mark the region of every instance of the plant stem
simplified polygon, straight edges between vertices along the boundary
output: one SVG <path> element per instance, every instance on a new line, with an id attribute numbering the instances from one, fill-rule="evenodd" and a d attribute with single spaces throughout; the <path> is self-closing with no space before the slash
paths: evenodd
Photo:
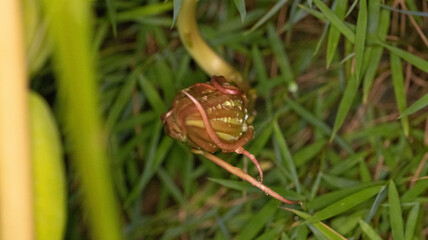
<path id="1" fill-rule="evenodd" d="M 210 153 L 200 150 L 193 149 L 192 152 L 196 154 L 199 154 L 204 156 L 218 165 L 233 174 L 245 180 L 261 190 L 267 194 L 273 197 L 286 204 L 295 204 L 297 203 L 301 205 L 301 201 L 293 201 L 286 199 L 270 188 L 264 185 L 246 173 L 241 169 L 237 167 L 235 167 L 221 159 Z"/>
<path id="2" fill-rule="evenodd" d="M 0 239 L 7 240 L 21 239 L 26 240 L 34 239 L 33 214 L 33 205 L 31 179 L 31 167 L 29 143 L 28 108 L 28 96 L 23 34 L 22 30 L 20 1 L 12 0 L 4 0 L 0 9 L 0 229 Z"/>
<path id="3" fill-rule="evenodd" d="M 183 0 L 177 20 L 177 25 L 180 37 L 187 50 L 193 58 L 207 74 L 211 76 L 216 75 L 224 76 L 229 82 L 233 82 L 241 89 L 247 93 L 250 89 L 249 85 L 238 71 L 221 58 L 218 54 L 214 52 L 202 38 L 198 30 L 195 13 L 197 2 L 197 0 Z"/>

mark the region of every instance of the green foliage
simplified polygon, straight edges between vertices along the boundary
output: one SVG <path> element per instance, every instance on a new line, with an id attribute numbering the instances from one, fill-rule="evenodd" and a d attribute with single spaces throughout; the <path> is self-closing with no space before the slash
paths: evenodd
<path id="1" fill-rule="evenodd" d="M 73 13 L 53 11 L 60 1 L 45 0 L 45 15 L 54 17 L 49 26 L 51 42 L 32 43 L 43 48 L 28 55 L 31 72 L 31 88 L 49 101 L 65 141 L 63 146 L 67 171 L 68 205 L 66 239 L 89 239 L 86 229 L 100 223 L 105 232 L 126 239 L 268 239 L 424 239 L 428 182 L 427 153 L 426 125 L 428 98 L 428 57 L 424 43 L 409 18 L 413 16 L 420 29 L 427 29 L 424 12 L 427 4 L 414 0 L 405 0 L 407 10 L 393 8 L 391 1 L 288 0 L 274 1 L 199 1 L 197 11 L 200 33 L 214 50 L 241 73 L 258 92 L 254 122 L 255 138 L 244 147 L 257 157 L 264 171 L 264 183 L 285 197 L 302 200 L 302 206 L 285 206 L 201 156 L 193 155 L 188 146 L 174 141 L 164 134 L 160 116 L 168 110 L 177 92 L 195 83 L 208 81 L 209 77 L 193 61 L 181 43 L 174 25 L 182 1 L 106 0 L 72 7 L 84 12 L 83 17 L 75 19 Z M 257 170 L 251 162 L 236 154 L 217 153 L 217 156 L 257 177 Z M 45 39 L 44 20 L 29 35 L 35 39 Z M 110 180 L 114 187 L 120 217 L 115 217 L 115 207 Z M 123 224 L 122 236 L 116 228 L 120 220 Z M 93 214 L 95 221 L 86 221 L 88 213 Z M 82 206 L 88 206 L 89 212 L 84 212 Z M 92 14 L 93 24 L 89 23 Z"/>

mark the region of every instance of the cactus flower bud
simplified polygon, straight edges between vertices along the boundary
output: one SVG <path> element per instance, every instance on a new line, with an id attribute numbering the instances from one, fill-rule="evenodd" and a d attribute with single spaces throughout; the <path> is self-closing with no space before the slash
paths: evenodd
<path id="1" fill-rule="evenodd" d="M 221 76 L 213 76 L 210 82 L 204 83 L 197 83 L 184 90 L 180 91 L 174 100 L 171 110 L 161 116 L 166 134 L 173 138 L 183 142 L 187 142 L 193 149 L 200 149 L 211 153 L 221 150 L 225 152 L 234 152 L 247 155 L 256 165 L 263 180 L 263 175 L 259 164 L 253 155 L 247 152 L 242 146 L 252 139 L 255 131 L 248 121 L 247 99 L 245 93 L 238 88 L 227 83 L 225 78 Z"/>

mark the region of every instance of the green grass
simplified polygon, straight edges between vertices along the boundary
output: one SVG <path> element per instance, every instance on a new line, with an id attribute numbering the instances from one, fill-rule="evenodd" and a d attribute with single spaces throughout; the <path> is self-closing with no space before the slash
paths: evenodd
<path id="1" fill-rule="evenodd" d="M 427 213 L 428 165 L 422 164 L 427 155 L 428 56 L 425 45 L 408 16 L 413 16 L 420 29 L 427 29 L 428 2 L 406 0 L 407 11 L 392 10 L 392 1 L 369 0 L 351 1 L 296 0 L 292 1 L 200 1 L 197 9 L 201 34 L 219 55 L 241 72 L 258 92 L 254 125 L 256 137 L 245 147 L 258 158 L 264 170 L 265 184 L 287 198 L 302 201 L 303 206 L 286 206 L 227 172 L 203 157 L 193 155 L 187 145 L 173 141 L 163 133 L 160 115 L 169 109 L 176 92 L 195 83 L 208 81 L 209 77 L 193 62 L 180 41 L 177 29 L 173 26 L 181 1 L 154 1 L 109 0 L 92 2 L 90 19 L 84 20 L 84 27 L 68 28 L 68 35 L 56 35 L 37 53 L 31 52 L 31 59 L 40 59 L 32 68 L 31 88 L 46 98 L 59 121 L 64 142 L 68 197 L 67 228 L 65 239 L 90 239 L 90 232 L 105 221 L 113 227 L 98 228 L 96 237 L 121 229 L 123 239 L 386 239 L 427 239 Z M 250 175 L 257 176 L 257 170 L 251 162 L 236 154 L 217 153 L 233 165 L 247 169 Z M 88 122 L 105 136 L 104 142 L 76 158 L 77 145 L 85 149 L 93 133 L 88 127 Z M 56 15 L 53 27 L 58 34 L 66 34 L 59 23 L 71 24 L 65 15 Z M 109 181 L 113 182 L 117 207 L 103 213 L 102 207 L 115 203 L 109 196 Z M 72 124 L 66 119 L 82 116 L 81 124 Z M 54 8 L 53 1 L 45 0 L 45 9 Z M 94 196 L 98 190 L 107 192 L 106 198 Z M 105 177 L 109 179 L 98 187 L 92 185 Z M 85 106 L 91 106 L 84 112 L 75 111 Z M 45 34 L 44 28 L 40 27 L 36 34 Z M 111 239 L 121 238 L 112 234 Z M 107 166 L 111 171 L 103 172 Z"/>

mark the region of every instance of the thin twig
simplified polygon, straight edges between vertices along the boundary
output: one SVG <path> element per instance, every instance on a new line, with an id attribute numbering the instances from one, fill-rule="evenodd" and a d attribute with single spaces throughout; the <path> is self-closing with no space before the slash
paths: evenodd
<path id="1" fill-rule="evenodd" d="M 192 151 L 193 153 L 202 155 L 226 170 L 231 173 L 250 183 L 254 186 L 258 188 L 267 194 L 275 198 L 284 203 L 289 204 L 295 204 L 297 203 L 301 205 L 303 204 L 299 201 L 292 201 L 285 198 L 280 195 L 270 188 L 264 185 L 246 173 L 241 169 L 237 167 L 235 167 L 214 155 L 210 153 L 206 152 L 202 150 L 193 149 Z"/>

